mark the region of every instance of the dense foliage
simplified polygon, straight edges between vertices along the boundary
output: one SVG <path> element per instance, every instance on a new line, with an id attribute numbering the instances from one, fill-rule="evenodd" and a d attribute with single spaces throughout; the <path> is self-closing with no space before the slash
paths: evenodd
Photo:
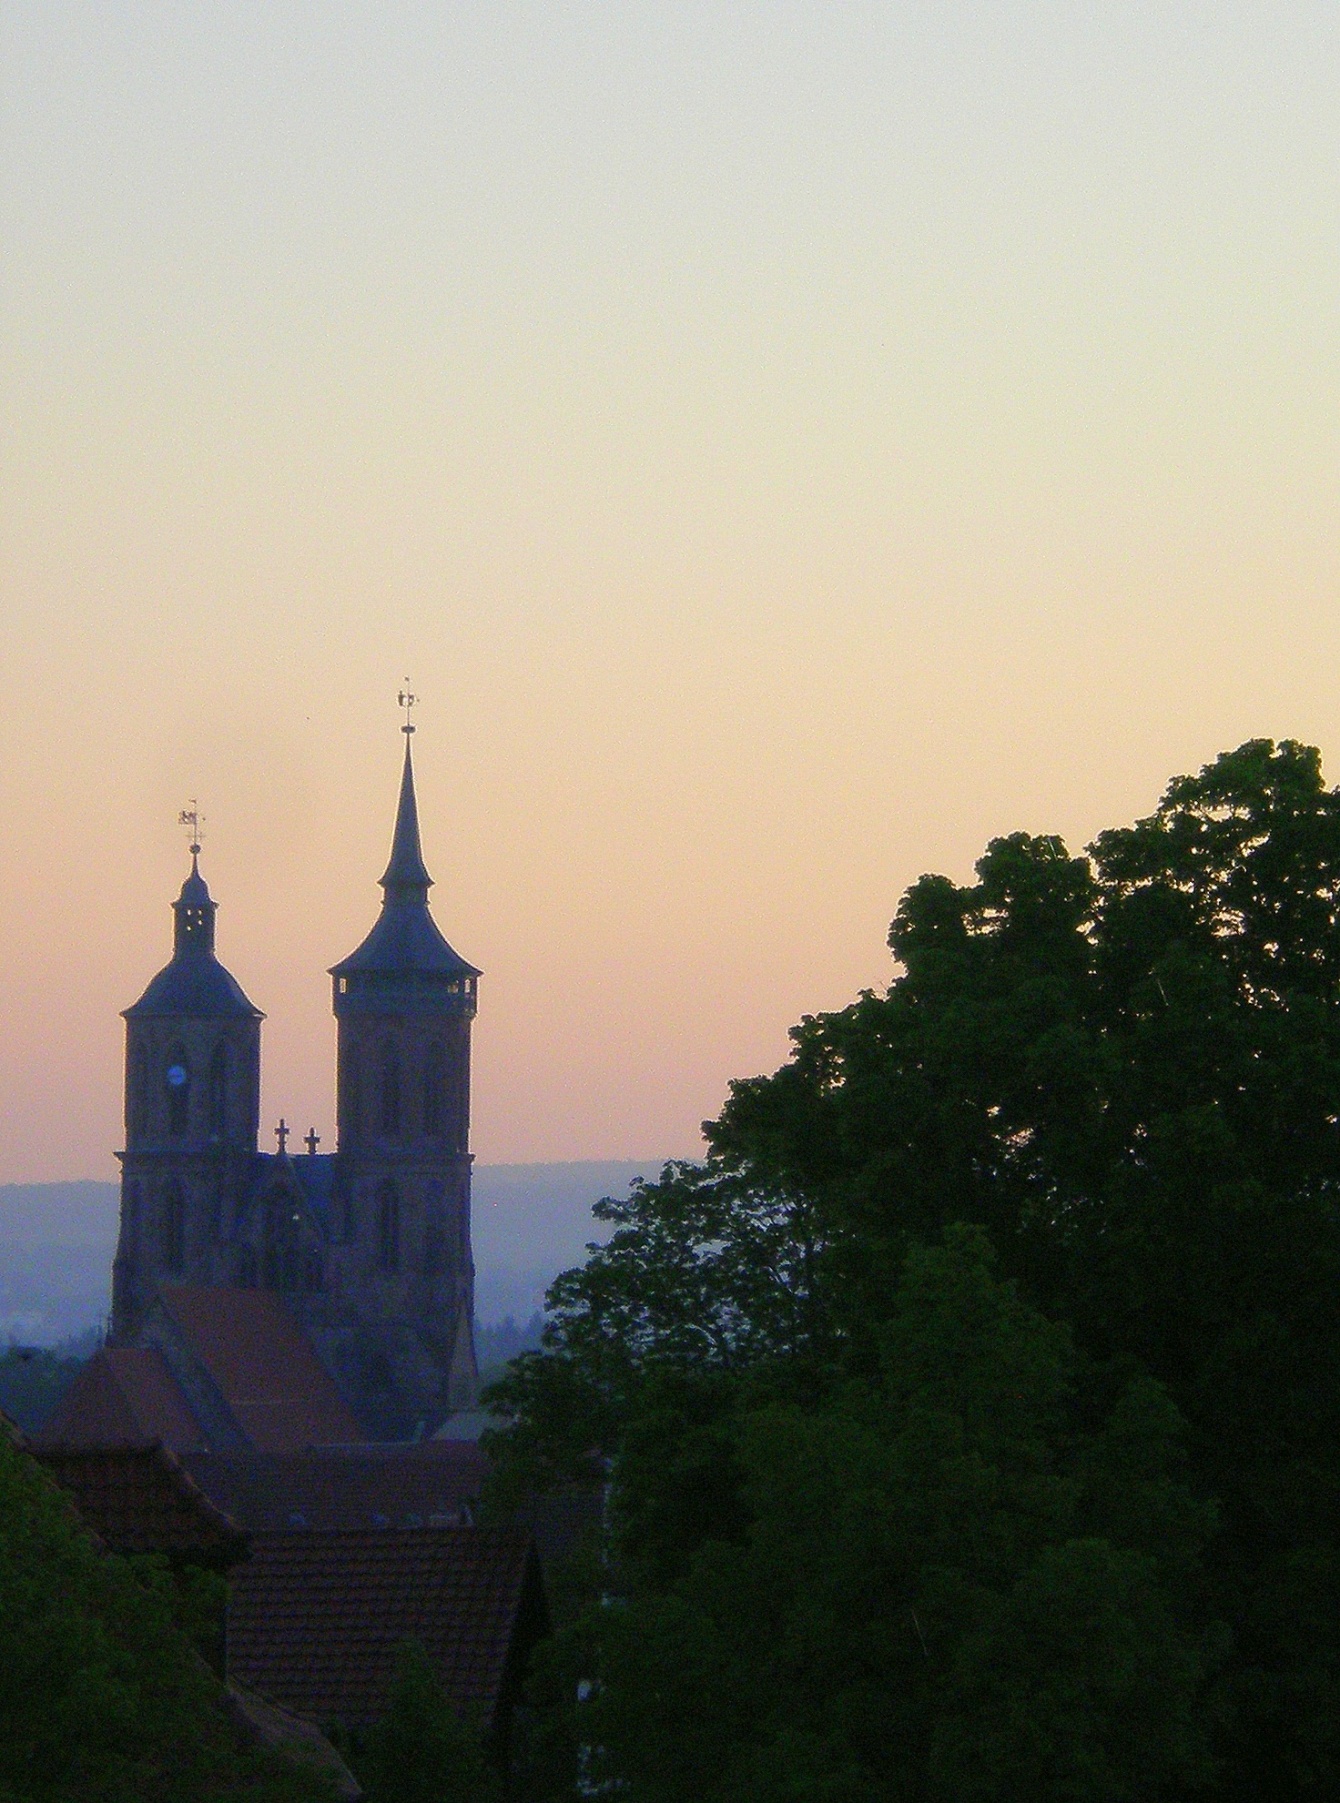
<path id="1" fill-rule="evenodd" d="M 367 1803 L 499 1803 L 502 1793 L 498 1772 L 474 1723 L 460 1716 L 446 1697 L 432 1661 L 421 1642 L 408 1639 L 399 1650 L 395 1683 L 385 1716 L 367 1735 L 352 1759 Z"/>
<path id="2" fill-rule="evenodd" d="M 329 1795 L 325 1786 L 267 1756 L 242 1756 L 225 1709 L 223 1687 L 177 1624 L 181 1600 L 169 1575 L 104 1554 L 79 1526 L 66 1500 L 41 1468 L 0 1432 L 0 1803 L 199 1803 L 237 1795 L 262 1803 L 300 1803 Z"/>
<path id="3" fill-rule="evenodd" d="M 801 1023 L 781 1071 L 734 1085 L 702 1165 L 679 1165 L 605 1211 L 613 1239 L 554 1287 L 545 1349 L 520 1359 L 493 1398 L 512 1420 L 497 1442 L 500 1499 L 609 1472 L 611 1530 L 602 1590 L 557 1648 L 551 1712 L 569 1709 L 570 1768 L 535 1777 L 536 1794 L 612 1777 L 637 1799 L 1092 1798 L 1318 1798 L 1340 1793 L 1340 795 L 1324 787 L 1315 750 L 1255 741 L 1170 786 L 1156 814 L 1072 857 L 1057 838 L 1015 835 L 990 844 L 969 886 L 927 876 L 902 898 L 889 940 L 902 969 L 887 991 Z"/>

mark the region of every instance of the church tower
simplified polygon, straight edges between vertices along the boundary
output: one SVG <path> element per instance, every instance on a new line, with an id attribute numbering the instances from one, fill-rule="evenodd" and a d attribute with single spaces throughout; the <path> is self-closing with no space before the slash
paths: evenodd
<path id="1" fill-rule="evenodd" d="M 480 972 L 446 943 L 429 910 L 430 878 L 422 856 L 411 749 L 413 725 L 407 721 L 399 800 L 380 916 L 360 946 L 331 970 L 337 1037 L 338 1174 L 348 1233 L 341 1259 L 345 1285 L 358 1289 L 362 1319 L 399 1323 L 412 1331 L 400 1341 L 426 1350 L 440 1386 L 436 1399 L 423 1395 L 423 1415 L 471 1405 L 478 1384 L 473 1347 L 473 1267 L 470 1236 L 470 1045 Z M 390 1335 L 384 1342 L 395 1369 L 387 1374 L 401 1396 L 422 1393 L 426 1377 L 396 1355 Z"/>
<path id="2" fill-rule="evenodd" d="M 199 844 L 192 845 L 192 867 L 176 902 L 173 957 L 124 1016 L 126 1023 L 125 1121 L 119 1241 L 113 1271 L 112 1341 L 123 1345 L 134 1338 L 160 1284 L 215 1284 L 229 1280 L 219 1268 L 219 1242 L 230 1230 L 234 1200 L 247 1186 L 256 1152 L 259 1100 L 260 1013 L 214 955 L 216 905 L 199 870 Z"/>
<path id="3" fill-rule="evenodd" d="M 214 954 L 215 906 L 199 870 L 199 844 L 177 903 L 173 958 L 127 1011 L 126 1118 L 120 1236 L 113 1274 L 112 1343 L 122 1349 L 160 1351 L 184 1383 L 197 1383 L 181 1340 L 185 1315 L 213 1310 L 224 1342 L 242 1320 L 288 1320 L 304 1337 L 365 1434 L 384 1442 L 414 1438 L 475 1401 L 469 1140 L 470 1046 L 479 972 L 448 945 L 430 914 L 407 721 L 399 799 L 380 915 L 362 944 L 332 971 L 337 1040 L 337 1149 L 321 1154 L 315 1128 L 291 1151 L 289 1125 L 280 1118 L 274 1153 L 258 1149 L 260 1014 Z M 200 1380 L 192 1406 L 210 1412 L 212 1391 Z M 226 1298 L 244 1292 L 269 1292 L 244 1304 Z M 209 1434 L 241 1433 L 217 1419 Z"/>

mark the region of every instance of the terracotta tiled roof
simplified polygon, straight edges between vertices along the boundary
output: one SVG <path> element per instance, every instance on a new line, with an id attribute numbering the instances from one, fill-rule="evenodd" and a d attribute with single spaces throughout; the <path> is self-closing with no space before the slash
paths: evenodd
<path id="1" fill-rule="evenodd" d="M 125 1554 L 152 1552 L 193 1557 L 226 1565 L 246 1556 L 249 1537 L 200 1490 L 171 1451 L 154 1441 L 149 1444 L 95 1447 L 45 1444 L 32 1448 L 35 1455 L 70 1496 L 81 1519 L 109 1550 Z"/>
<path id="2" fill-rule="evenodd" d="M 283 1452 L 319 1444 L 358 1442 L 365 1436 L 282 1297 L 271 1291 L 174 1285 L 160 1290 L 161 1306 L 221 1392 L 233 1417 L 257 1450 Z"/>
<path id="3" fill-rule="evenodd" d="M 36 1439 L 37 1444 L 121 1445 L 158 1439 L 177 1452 L 201 1444 L 201 1431 L 162 1354 L 155 1349 L 101 1348 L 76 1376 Z"/>
<path id="4" fill-rule="evenodd" d="M 497 1727 L 517 1685 L 528 1646 L 545 1628 L 545 1609 L 537 1561 L 527 1536 L 517 1529 L 424 1528 L 415 1530 L 257 1534 L 251 1559 L 234 1572 L 228 1622 L 229 1673 L 236 1681 L 318 1726 L 368 1727 L 386 1710 L 399 1643 L 418 1638 L 438 1669 L 447 1695 L 458 1708 L 479 1710 L 487 1724 Z"/>
<path id="5" fill-rule="evenodd" d="M 236 1520 L 251 1531 L 319 1530 L 467 1526 L 490 1465 L 477 1445 L 427 1442 L 410 1445 L 369 1443 L 341 1448 L 322 1447 L 295 1453 L 195 1452 L 185 1462 L 199 1486 Z"/>

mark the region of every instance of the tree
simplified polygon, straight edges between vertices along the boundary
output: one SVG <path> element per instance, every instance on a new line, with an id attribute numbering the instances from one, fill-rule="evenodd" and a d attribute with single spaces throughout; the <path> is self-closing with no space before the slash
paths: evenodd
<path id="1" fill-rule="evenodd" d="M 364 1754 L 356 1761 L 368 1803 L 495 1803 L 502 1795 L 497 1773 L 487 1757 L 480 1735 L 472 1724 L 460 1717 L 444 1694 L 438 1674 L 421 1642 L 409 1639 L 399 1650 L 395 1684 L 385 1716 L 367 1736 Z"/>
<path id="2" fill-rule="evenodd" d="M 970 885 L 925 877 L 900 902 L 889 940 L 901 968 L 886 992 L 801 1022 L 782 1070 L 734 1084 L 700 1166 L 677 1166 L 606 1213 L 617 1222 L 610 1244 L 556 1284 L 544 1351 L 519 1362 L 496 1398 L 514 1423 L 497 1445 L 505 1485 L 576 1480 L 596 1455 L 613 1464 L 616 1585 L 635 1624 L 660 1609 L 663 1635 L 686 1633 L 687 1583 L 709 1546 L 752 1547 L 785 1471 L 762 1481 L 751 1421 L 822 1423 L 819 1445 L 844 1449 L 850 1397 L 889 1397 L 888 1349 L 909 1267 L 961 1222 L 983 1233 L 1021 1306 L 1066 1329 L 1074 1349 L 1058 1469 L 1066 1436 L 1127 1434 L 1132 1457 L 1162 1408 L 1185 1427 L 1183 1497 L 1216 1510 L 1205 1556 L 1147 1575 L 1155 1550 L 1120 1525 L 1172 1482 L 1168 1466 L 1115 1465 L 1102 1522 L 1092 1485 L 1087 1514 L 999 1585 L 942 1670 L 931 1771 L 968 1789 L 964 1747 L 992 1748 L 991 1796 L 1052 1782 L 1019 1735 L 1041 1697 L 1057 1722 L 1066 1699 L 1044 1670 L 999 1689 L 996 1650 L 1025 1634 L 1037 1651 L 1061 1591 L 1077 1599 L 1070 1648 L 1106 1647 L 1091 1682 L 1129 1670 L 1120 1624 L 1141 1623 L 1131 1647 L 1161 1645 L 1179 1670 L 1181 1635 L 1227 1622 L 1232 1644 L 1211 1696 L 1197 1692 L 1195 1735 L 1212 1729 L 1220 1762 L 1214 1797 L 1318 1797 L 1340 1786 L 1340 1559 L 1333 1499 L 1340 1489 L 1340 798 L 1324 786 L 1315 750 L 1255 740 L 1169 788 L 1155 814 L 1073 856 L 1059 839 L 1018 834 L 991 842 Z M 1075 1797 L 1117 1795 L 1126 1778 L 1083 1742 L 1080 1726 L 1109 1706 L 1085 1689 L 1055 1747 L 1070 1746 Z M 1109 1704 L 1141 1726 L 1171 1678 L 1146 1675 Z M 820 1518 L 830 1520 L 861 1468 L 832 1462 Z"/>
<path id="3" fill-rule="evenodd" d="M 242 1757 L 225 1713 L 223 1688 L 176 1625 L 170 1585 L 142 1585 L 126 1561 L 103 1553 L 81 1528 L 67 1500 L 41 1468 L 0 1433 L 0 1798 L 25 1803 L 184 1803 L 244 1793 L 258 1802 L 324 1798 L 327 1788 L 269 1757 Z"/>
<path id="4" fill-rule="evenodd" d="M 1145 1799 L 1208 1774 L 1206 1725 L 1197 1712 L 1219 1641 L 1186 1607 L 1183 1579 L 1213 1518 L 1178 1481 L 1178 1416 L 1156 1386 L 1141 1385 L 1094 1434 L 1074 1433 L 1070 1336 L 1029 1308 L 993 1274 L 993 1256 L 980 1230 L 952 1229 L 943 1245 L 909 1254 L 873 1382 L 847 1382 L 816 1409 L 780 1403 L 741 1407 L 728 1428 L 741 1476 L 744 1517 L 729 1537 L 704 1536 L 673 1572 L 633 1556 L 629 1595 L 594 1610 L 587 1626 L 602 1682 L 589 1708 L 588 1738 L 603 1751 L 598 1776 L 616 1780 L 636 1803 L 823 1798 L 835 1803 L 892 1796 Z M 645 1540 L 636 1503 L 619 1525 L 639 1549 Z"/>

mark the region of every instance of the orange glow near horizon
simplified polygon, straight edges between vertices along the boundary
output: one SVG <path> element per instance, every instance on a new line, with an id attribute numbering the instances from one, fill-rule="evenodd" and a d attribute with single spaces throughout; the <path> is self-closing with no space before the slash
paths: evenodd
<path id="1" fill-rule="evenodd" d="M 176 812 L 199 795 L 221 958 L 264 1011 L 264 1112 L 333 1140 L 333 1027 L 326 971 L 371 925 L 392 822 L 400 751 L 395 692 L 407 671 L 422 701 L 414 751 L 435 918 L 483 975 L 475 1045 L 475 1152 L 483 1162 L 692 1155 L 730 1080 L 780 1063 L 791 1022 L 889 980 L 884 934 L 903 887 L 931 868 L 963 878 L 994 833 L 1060 830 L 1073 844 L 1151 809 L 1168 778 L 1253 735 L 1318 742 L 1340 776 L 1340 349 L 1337 345 L 1340 21 L 1318 9 L 1136 4 L 1109 12 L 998 0 L 972 7 L 666 4 L 221 6 L 20 1 L 1 24 L 4 275 L 0 788 L 0 1182 L 114 1174 L 125 1008 L 164 961 L 186 857 Z"/>

